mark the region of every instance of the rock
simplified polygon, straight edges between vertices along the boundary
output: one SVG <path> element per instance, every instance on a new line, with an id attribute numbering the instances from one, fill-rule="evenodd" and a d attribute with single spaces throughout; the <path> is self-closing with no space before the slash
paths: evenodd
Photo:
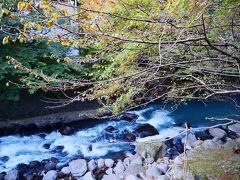
<path id="1" fill-rule="evenodd" d="M 78 160 L 74 160 L 69 163 L 69 165 L 70 171 L 73 176 L 77 176 L 78 177 L 84 175 L 87 171 L 87 164 L 86 160 L 82 159 L 76 159 Z"/>
<path id="2" fill-rule="evenodd" d="M 130 152 L 125 152 L 125 156 L 128 157 L 130 157 L 134 155 Z"/>
<path id="3" fill-rule="evenodd" d="M 166 173 L 169 167 L 168 165 L 164 163 L 159 163 L 161 164 L 157 164 L 157 168 L 164 174 Z"/>
<path id="4" fill-rule="evenodd" d="M 222 143 L 221 140 L 221 138 L 219 137 L 215 137 L 211 140 L 214 142 L 217 142 Z"/>
<path id="5" fill-rule="evenodd" d="M 13 170 L 9 172 L 6 172 L 8 173 L 4 176 L 4 180 L 17 180 L 18 178 L 18 171 L 17 170 Z"/>
<path id="6" fill-rule="evenodd" d="M 124 179 L 127 180 L 141 180 L 141 179 L 133 175 L 129 175 Z"/>
<path id="7" fill-rule="evenodd" d="M 106 174 L 110 175 L 108 174 L 113 174 L 113 169 L 112 168 L 108 168 L 106 171 Z"/>
<path id="8" fill-rule="evenodd" d="M 149 124 L 141 124 L 137 126 L 133 132 L 133 134 L 137 136 L 137 137 L 141 137 L 141 138 L 150 136 L 157 135 L 159 134 L 158 130 L 156 128 Z"/>
<path id="9" fill-rule="evenodd" d="M 136 176 L 141 173 L 145 174 L 146 170 L 145 167 L 141 166 L 143 165 L 134 164 L 130 164 L 126 169 L 124 172 L 124 176 L 127 177 L 128 175 L 132 175 Z"/>
<path id="10" fill-rule="evenodd" d="M 44 143 L 43 148 L 48 149 L 50 148 L 51 144 L 45 144 Z"/>
<path id="11" fill-rule="evenodd" d="M 130 165 L 130 157 L 129 159 L 128 157 L 124 159 L 123 162 L 124 166 L 126 167 Z"/>
<path id="12" fill-rule="evenodd" d="M 50 161 L 51 159 L 51 162 L 57 163 L 55 164 L 59 163 L 59 160 L 57 158 L 53 157 L 51 157 Z"/>
<path id="13" fill-rule="evenodd" d="M 95 178 L 92 173 L 93 172 L 87 172 L 82 178 L 81 180 L 95 180 Z"/>
<path id="14" fill-rule="evenodd" d="M 143 161 L 142 162 L 142 158 L 143 157 L 139 156 L 138 157 L 132 160 L 131 163 L 132 164 L 137 164 L 142 165 Z"/>
<path id="15" fill-rule="evenodd" d="M 90 160 L 88 163 L 88 170 L 92 172 L 93 171 L 97 169 L 97 166 L 94 160 Z"/>
<path id="16" fill-rule="evenodd" d="M 108 127 L 104 129 L 107 133 L 116 133 L 120 131 L 116 128 L 110 125 L 109 127 L 108 125 Z"/>
<path id="17" fill-rule="evenodd" d="M 183 179 L 194 180 L 194 176 L 190 173 L 188 172 L 184 172 L 182 168 L 179 166 L 173 165 L 171 171 L 170 169 L 169 175 L 173 178 L 171 179 L 178 180 Z"/>
<path id="18" fill-rule="evenodd" d="M 184 137 L 181 141 L 184 145 L 186 141 L 186 145 L 192 147 L 192 144 L 197 141 L 196 136 L 194 134 L 190 133 L 189 133 L 187 137 L 188 138 Z"/>
<path id="19" fill-rule="evenodd" d="M 240 124 L 238 123 L 230 125 L 229 124 L 228 129 L 236 133 L 240 133 Z"/>
<path id="20" fill-rule="evenodd" d="M 158 178 L 158 180 L 170 180 L 170 177 L 166 175 L 160 175 Z"/>
<path id="21" fill-rule="evenodd" d="M 63 167 L 61 170 L 62 173 L 65 174 L 70 174 L 70 170 L 69 166 L 65 166 L 67 167 Z"/>
<path id="22" fill-rule="evenodd" d="M 122 162 L 120 160 L 116 165 L 114 169 L 113 169 L 115 173 L 115 174 L 119 174 L 123 172 L 124 172 L 125 168 Z"/>
<path id="23" fill-rule="evenodd" d="M 65 127 L 60 128 L 59 132 L 63 135 L 69 135 L 73 133 L 74 131 L 74 129 L 73 128 L 68 126 L 63 126 Z"/>
<path id="24" fill-rule="evenodd" d="M 6 172 L 1 172 L 0 175 L 0 180 L 4 180 L 4 176 L 6 175 Z"/>
<path id="25" fill-rule="evenodd" d="M 44 175 L 42 180 L 56 180 L 57 176 L 57 171 L 53 170 L 48 171 L 45 175 Z"/>
<path id="26" fill-rule="evenodd" d="M 198 131 L 194 133 L 197 139 L 200 140 L 204 140 L 202 141 L 206 140 L 211 139 L 214 137 L 212 136 L 208 133 L 206 132 L 208 131 Z"/>
<path id="27" fill-rule="evenodd" d="M 194 148 L 198 146 L 202 145 L 203 141 L 202 140 L 198 140 L 193 143 L 192 144 L 192 148 Z"/>
<path id="28" fill-rule="evenodd" d="M 162 175 L 162 173 L 157 167 L 153 166 L 151 167 L 149 167 L 146 171 L 146 176 L 150 178 L 157 179 L 158 179 L 158 176 Z"/>
<path id="29" fill-rule="evenodd" d="M 146 141 L 144 142 L 138 142 L 135 147 L 135 151 L 139 154 L 141 154 L 145 151 L 149 156 L 155 158 L 153 159 L 157 159 L 165 156 L 166 152 L 166 145 L 160 141 Z"/>
<path id="30" fill-rule="evenodd" d="M 122 120 L 133 121 L 137 120 L 139 116 L 137 114 L 133 113 L 124 113 L 121 117 Z"/>
<path id="31" fill-rule="evenodd" d="M 56 146 L 54 149 L 55 152 L 62 152 L 64 148 L 64 146 Z"/>
<path id="32" fill-rule="evenodd" d="M 232 139 L 236 139 L 238 136 L 236 135 L 238 134 L 232 131 L 228 130 L 227 132 L 227 136 Z"/>
<path id="33" fill-rule="evenodd" d="M 178 139 L 174 142 L 174 146 L 176 149 L 180 154 L 184 152 L 184 146 L 180 139 Z"/>
<path id="34" fill-rule="evenodd" d="M 112 159 L 105 159 L 105 166 L 109 168 L 111 168 L 113 166 L 114 162 Z"/>
<path id="35" fill-rule="evenodd" d="M 19 164 L 18 166 L 17 164 L 18 176 L 24 176 L 27 172 L 29 170 L 29 166 L 25 164 Z"/>
<path id="36" fill-rule="evenodd" d="M 213 129 L 209 129 L 209 134 L 214 137 L 223 138 L 227 136 L 227 133 L 223 130 L 219 128 L 211 128 Z"/>
<path id="37" fill-rule="evenodd" d="M 166 150 L 166 157 L 170 157 L 168 158 L 173 159 L 176 157 L 180 154 L 175 147 L 171 148 L 170 148 Z"/>
<path id="38" fill-rule="evenodd" d="M 214 142 L 211 140 L 205 140 L 202 144 L 202 146 L 206 149 L 218 149 L 222 147 L 222 145 L 216 142 Z"/>
<path id="39" fill-rule="evenodd" d="M 109 174 L 111 175 L 104 175 L 102 179 L 103 180 L 121 180 L 118 176 L 114 174 Z"/>
<path id="40" fill-rule="evenodd" d="M 2 156 L 4 157 L 0 157 L 0 161 L 6 162 L 10 159 L 9 158 L 8 156 Z"/>
<path id="41" fill-rule="evenodd" d="M 136 136 L 128 131 L 129 130 L 124 130 L 123 133 L 123 137 L 129 141 L 132 142 L 136 140 Z"/>
<path id="42" fill-rule="evenodd" d="M 51 163 L 47 163 L 44 167 L 45 171 L 56 170 L 56 168 L 57 164 L 53 162 L 49 162 Z"/>
<path id="43" fill-rule="evenodd" d="M 147 158 L 143 161 L 147 164 L 152 164 L 154 162 L 154 158 L 150 157 L 148 158 Z"/>
<path id="44" fill-rule="evenodd" d="M 184 160 L 183 160 L 182 156 L 178 155 L 180 156 L 177 156 L 174 160 L 174 164 L 175 164 L 180 166 L 184 164 Z"/>
<path id="45" fill-rule="evenodd" d="M 97 166 L 100 170 L 100 168 L 104 167 L 105 161 L 104 163 L 104 159 L 98 159 L 97 162 Z"/>

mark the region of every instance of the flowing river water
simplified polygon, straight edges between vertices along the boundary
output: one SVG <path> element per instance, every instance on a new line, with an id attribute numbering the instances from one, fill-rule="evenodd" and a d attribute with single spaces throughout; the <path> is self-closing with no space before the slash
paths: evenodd
<path id="1" fill-rule="evenodd" d="M 4 136 L 0 137 L 0 172 L 7 171 L 16 168 L 18 164 L 24 163 L 27 164 L 32 161 L 41 161 L 53 157 L 57 158 L 61 165 L 76 157 L 82 156 L 86 158 L 112 157 L 116 154 L 126 151 L 133 151 L 134 147 L 131 143 L 122 142 L 121 133 L 125 130 L 131 131 L 137 124 L 146 123 L 150 124 L 156 128 L 159 132 L 159 135 L 146 138 L 159 138 L 163 140 L 167 137 L 171 137 L 184 130 L 184 128 L 179 125 L 187 121 L 192 127 L 204 127 L 219 123 L 218 121 L 212 122 L 206 119 L 206 117 L 233 117 L 240 113 L 240 111 L 234 104 L 229 102 L 213 101 L 206 104 L 199 102 L 191 102 L 186 105 L 179 106 L 176 110 L 172 110 L 171 105 L 164 106 L 160 103 L 154 103 L 144 108 L 131 111 L 139 116 L 135 123 L 127 121 L 123 119 L 114 119 L 102 121 L 100 120 L 94 124 L 86 122 L 88 125 L 83 128 L 76 130 L 72 135 L 63 135 L 57 130 L 50 133 L 39 133 L 25 136 L 15 135 Z M 108 136 L 105 131 L 105 129 L 110 126 L 116 128 L 115 136 Z"/>

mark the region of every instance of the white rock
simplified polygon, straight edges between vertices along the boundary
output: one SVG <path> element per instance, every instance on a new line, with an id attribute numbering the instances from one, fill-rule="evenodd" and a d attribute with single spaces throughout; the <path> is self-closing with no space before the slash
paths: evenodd
<path id="1" fill-rule="evenodd" d="M 120 180 L 120 179 L 117 175 L 113 174 L 109 174 L 111 175 L 104 175 L 102 180 Z"/>
<path id="2" fill-rule="evenodd" d="M 88 163 L 88 167 L 89 171 L 93 171 L 98 168 L 97 167 L 97 166 L 94 160 L 90 160 Z"/>
<path id="3" fill-rule="evenodd" d="M 152 164 L 154 161 L 155 160 L 151 157 L 147 158 L 143 161 L 148 164 Z"/>
<path id="4" fill-rule="evenodd" d="M 170 180 L 170 177 L 166 175 L 163 175 L 159 176 L 157 180 Z"/>
<path id="5" fill-rule="evenodd" d="M 158 175 L 159 177 L 162 173 L 157 167 L 153 166 L 151 167 L 149 167 L 146 171 L 146 176 L 150 178 L 158 178 Z"/>
<path id="6" fill-rule="evenodd" d="M 109 174 L 113 174 L 113 169 L 112 168 L 108 168 L 106 171 L 106 174 L 111 175 Z"/>
<path id="7" fill-rule="evenodd" d="M 181 155 L 177 156 L 174 160 L 174 164 L 179 165 L 183 165 L 184 163 L 184 161 Z"/>
<path id="8" fill-rule="evenodd" d="M 53 170 L 51 170 L 47 172 L 44 176 L 42 180 L 56 180 L 57 176 L 57 171 Z"/>
<path id="9" fill-rule="evenodd" d="M 202 140 L 198 140 L 193 143 L 192 144 L 192 148 L 194 148 L 201 145 L 203 142 Z"/>
<path id="10" fill-rule="evenodd" d="M 116 165 L 114 169 L 114 171 L 116 174 L 120 174 L 120 173 L 124 172 L 125 168 L 122 162 L 120 160 Z"/>
<path id="11" fill-rule="evenodd" d="M 100 170 L 100 168 L 104 167 L 104 163 L 105 165 L 104 160 L 105 159 L 98 159 L 97 162 L 97 166 Z"/>
<path id="12" fill-rule="evenodd" d="M 69 166 L 65 166 L 67 167 L 63 167 L 61 170 L 62 173 L 65 174 L 70 174 L 70 170 Z"/>
<path id="13" fill-rule="evenodd" d="M 69 163 L 69 167 L 72 175 L 75 176 L 79 177 L 80 176 L 84 175 L 87 171 L 87 164 L 86 160 L 82 159 L 76 159 L 78 160 L 74 160 Z"/>
<path id="14" fill-rule="evenodd" d="M 113 166 L 114 162 L 112 159 L 105 159 L 105 166 L 109 168 L 111 168 Z"/>
<path id="15" fill-rule="evenodd" d="M 167 164 L 163 163 L 161 163 L 157 165 L 158 169 L 160 169 L 160 171 L 164 174 L 167 172 L 168 168 L 169 168 Z"/>
<path id="16" fill-rule="evenodd" d="M 141 180 L 141 179 L 133 175 L 129 175 L 124 179 L 127 180 Z"/>
<path id="17" fill-rule="evenodd" d="M 130 164 L 126 169 L 124 172 L 124 176 L 127 177 L 128 175 L 132 175 L 136 176 L 141 173 L 142 173 L 144 176 L 146 171 L 145 167 L 141 166 L 143 165 L 134 164 Z"/>
<path id="18" fill-rule="evenodd" d="M 129 166 L 130 164 L 130 159 L 128 157 L 124 159 L 123 163 L 125 167 Z"/>
<path id="19" fill-rule="evenodd" d="M 214 142 L 211 140 L 205 140 L 202 145 L 205 149 L 217 149 L 222 148 L 222 145 L 216 142 Z"/>
<path id="20" fill-rule="evenodd" d="M 95 178 L 92 173 L 93 172 L 87 172 L 82 178 L 82 180 L 95 180 Z"/>
<path id="21" fill-rule="evenodd" d="M 230 125 L 229 124 L 228 129 L 236 133 L 240 133 L 240 124 L 238 123 Z"/>
<path id="22" fill-rule="evenodd" d="M 139 156 L 137 158 L 132 160 L 131 163 L 132 164 L 138 164 L 142 165 L 143 161 L 142 162 L 142 158 L 143 157 Z"/>
<path id="23" fill-rule="evenodd" d="M 213 129 L 209 129 L 209 132 L 211 136 L 221 138 L 225 137 L 227 134 L 225 131 L 219 128 L 211 128 Z"/>

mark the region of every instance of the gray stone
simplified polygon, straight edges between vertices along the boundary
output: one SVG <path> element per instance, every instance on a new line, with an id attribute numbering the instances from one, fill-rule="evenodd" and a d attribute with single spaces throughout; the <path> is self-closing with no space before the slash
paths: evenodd
<path id="1" fill-rule="evenodd" d="M 63 167 L 61 170 L 62 173 L 65 174 L 70 174 L 70 170 L 69 166 L 65 166 L 67 167 Z"/>
<path id="2" fill-rule="evenodd" d="M 93 172 L 87 172 L 82 178 L 82 180 L 95 180 L 95 178 L 92 173 Z"/>
<path id="3" fill-rule="evenodd" d="M 209 132 L 211 136 L 215 137 L 222 138 L 227 136 L 227 133 L 223 130 L 219 128 L 211 128 L 213 129 L 209 129 Z"/>
<path id="4" fill-rule="evenodd" d="M 120 160 L 116 165 L 114 169 L 115 174 L 119 174 L 123 172 L 124 172 L 125 168 L 122 162 Z"/>
<path id="5" fill-rule="evenodd" d="M 9 172 L 4 176 L 4 180 L 16 180 L 18 177 L 18 171 L 16 170 L 14 170 Z"/>
<path id="6" fill-rule="evenodd" d="M 56 170 L 56 168 L 57 164 L 53 162 L 51 162 L 47 163 L 44 167 L 45 171 Z"/>
<path id="7" fill-rule="evenodd" d="M 185 173 L 181 167 L 177 165 L 173 165 L 172 168 L 169 173 L 170 177 L 172 177 L 173 180 L 178 180 L 183 179 L 194 180 L 194 177 L 191 173 L 187 172 Z"/>
<path id="8" fill-rule="evenodd" d="M 100 168 L 104 167 L 104 163 L 105 165 L 104 160 L 105 159 L 98 159 L 97 162 L 97 166 L 100 170 Z"/>
<path id="9" fill-rule="evenodd" d="M 198 140 L 192 143 L 192 148 L 194 148 L 198 146 L 202 145 L 203 141 L 202 140 Z"/>
<path id="10" fill-rule="evenodd" d="M 117 175 L 113 174 L 109 174 L 111 175 L 104 175 L 102 179 L 103 180 L 120 180 L 120 179 Z"/>
<path id="11" fill-rule="evenodd" d="M 155 160 L 151 157 L 147 158 L 143 161 L 147 164 L 152 164 L 154 161 Z"/>
<path id="12" fill-rule="evenodd" d="M 161 164 L 157 164 L 158 169 L 164 174 L 166 173 L 169 167 L 168 165 L 164 163 L 159 163 Z"/>
<path id="13" fill-rule="evenodd" d="M 130 159 L 128 157 L 124 159 L 123 163 L 125 167 L 129 166 L 130 164 Z"/>
<path id="14" fill-rule="evenodd" d="M 133 175 L 129 175 L 124 179 L 127 180 L 141 180 L 141 179 Z"/>
<path id="15" fill-rule="evenodd" d="M 136 176 L 141 173 L 145 174 L 146 170 L 145 167 L 141 166 L 143 165 L 134 164 L 130 164 L 126 169 L 124 172 L 124 176 L 127 177 L 128 175 L 132 175 Z"/>
<path id="16" fill-rule="evenodd" d="M 137 158 L 132 160 L 131 163 L 132 164 L 138 164 L 142 165 L 143 161 L 142 162 L 142 157 L 141 156 L 137 157 Z"/>
<path id="17" fill-rule="evenodd" d="M 217 149 L 222 148 L 222 145 L 216 142 L 214 142 L 211 140 L 205 140 L 202 145 L 205 149 Z"/>
<path id="18" fill-rule="evenodd" d="M 185 136 L 182 140 L 181 140 L 184 145 L 185 141 L 187 146 L 192 147 L 192 144 L 197 141 L 197 140 L 195 135 L 191 133 L 189 133 L 187 137 L 187 140 Z"/>
<path id="19" fill-rule="evenodd" d="M 170 177 L 166 175 L 160 175 L 157 180 L 170 180 Z"/>
<path id="20" fill-rule="evenodd" d="M 97 169 L 97 166 L 94 160 L 90 160 L 88 163 L 88 169 L 89 171 L 93 171 Z"/>
<path id="21" fill-rule="evenodd" d="M 149 167 L 146 171 L 146 176 L 150 178 L 158 178 L 158 176 L 162 175 L 162 172 L 155 166 L 151 166 L 153 167 Z"/>
<path id="22" fill-rule="evenodd" d="M 238 123 L 230 125 L 229 124 L 228 129 L 236 133 L 240 133 L 240 124 Z"/>
<path id="23" fill-rule="evenodd" d="M 105 159 L 105 166 L 109 168 L 110 168 L 114 165 L 114 161 L 111 159 Z"/>
<path id="24" fill-rule="evenodd" d="M 72 175 L 78 177 L 84 175 L 87 171 L 87 164 L 86 160 L 82 159 L 76 159 L 78 160 L 74 160 L 69 163 L 69 165 L 70 171 Z"/>
<path id="25" fill-rule="evenodd" d="M 57 176 L 57 171 L 53 170 L 48 171 L 45 175 L 44 175 L 42 180 L 56 180 Z"/>
<path id="26" fill-rule="evenodd" d="M 184 161 L 181 155 L 177 156 L 174 160 L 174 164 L 179 165 L 180 165 L 180 166 L 184 164 Z"/>
<path id="27" fill-rule="evenodd" d="M 112 168 L 108 168 L 106 171 L 106 174 L 110 175 L 108 174 L 113 174 L 113 169 Z"/>
<path id="28" fill-rule="evenodd" d="M 155 158 L 153 159 L 157 159 L 165 156 L 166 152 L 166 145 L 160 141 L 155 140 L 153 141 L 138 142 L 136 145 L 135 150 L 138 154 L 142 154 L 145 151 L 149 156 Z"/>

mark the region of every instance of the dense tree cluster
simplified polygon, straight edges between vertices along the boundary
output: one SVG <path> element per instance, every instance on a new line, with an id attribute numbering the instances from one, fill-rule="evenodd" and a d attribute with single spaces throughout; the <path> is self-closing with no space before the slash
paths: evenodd
<path id="1" fill-rule="evenodd" d="M 49 85 L 53 81 L 55 89 L 61 89 L 87 87 L 84 91 L 79 92 L 76 96 L 69 99 L 68 103 L 79 100 L 86 100 L 97 99 L 108 109 L 115 113 L 119 113 L 127 109 L 148 103 L 158 99 L 170 100 L 180 102 L 184 102 L 192 99 L 205 100 L 212 97 L 236 94 L 240 93 L 239 79 L 240 75 L 240 54 L 239 50 L 240 42 L 240 25 L 239 12 L 240 2 L 236 0 L 207 1 L 185 0 L 169 0 L 165 1 L 157 0 L 134 0 L 80 1 L 78 6 L 44 0 L 39 3 L 28 1 L 17 1 L 18 8 L 6 8 L 3 1 L 0 11 L 1 29 L 4 35 L 2 44 L 14 43 L 16 41 L 30 42 L 34 39 L 44 39 L 50 44 L 57 41 L 64 46 L 71 46 L 81 48 L 92 48 L 86 55 L 82 55 L 77 62 L 84 70 L 84 74 L 76 80 L 64 78 L 56 78 L 52 76 L 47 76 L 22 65 L 17 58 L 7 57 L 12 65 L 29 72 L 33 71 L 42 80 L 41 87 L 35 83 L 36 88 L 51 89 Z M 17 21 L 10 25 L 6 25 L 5 19 Z M 77 63 L 68 58 L 67 63 Z"/>

